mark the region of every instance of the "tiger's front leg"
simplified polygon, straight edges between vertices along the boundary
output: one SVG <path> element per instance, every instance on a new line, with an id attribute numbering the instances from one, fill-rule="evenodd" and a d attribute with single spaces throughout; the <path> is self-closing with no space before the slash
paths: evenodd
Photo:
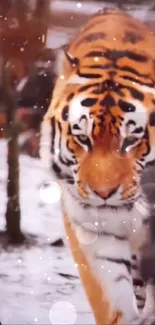
<path id="1" fill-rule="evenodd" d="M 83 245 L 78 238 L 76 226 L 64 213 L 64 218 L 65 226 L 74 259 L 78 265 L 79 274 L 96 320 L 96 324 L 125 324 L 129 323 L 131 319 L 137 315 L 138 311 L 132 283 L 131 270 L 131 259 L 129 245 L 127 241 L 116 238 L 112 238 L 112 236 L 99 235 L 96 241 L 91 245 Z M 87 238 L 92 234 L 83 229 Z"/>

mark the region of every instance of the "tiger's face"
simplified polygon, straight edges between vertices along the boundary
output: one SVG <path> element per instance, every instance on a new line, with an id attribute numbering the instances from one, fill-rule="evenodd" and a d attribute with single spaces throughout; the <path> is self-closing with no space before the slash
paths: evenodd
<path id="1" fill-rule="evenodd" d="M 155 107 L 155 95 L 153 69 L 154 62 L 151 58 L 141 54 L 137 54 L 135 49 L 125 50 L 106 50 L 98 51 L 92 50 L 92 44 L 90 49 L 85 49 L 84 55 L 78 52 L 79 58 L 68 57 L 65 61 L 65 72 L 59 76 L 55 88 L 52 101 L 42 126 L 42 142 L 47 143 L 41 154 L 47 161 L 46 149 L 50 155 L 50 166 L 62 181 L 62 186 L 66 186 L 72 195 L 82 204 L 100 208 L 109 207 L 119 208 L 125 206 L 130 208 L 141 193 L 140 184 L 142 173 L 146 165 L 154 160 L 155 154 L 155 138 L 153 134 L 153 128 L 150 124 L 150 117 Z M 81 40 L 71 47 L 72 51 L 80 44 Z M 66 62 L 69 58 L 70 63 Z M 48 141 L 46 136 L 48 133 Z"/>
<path id="2" fill-rule="evenodd" d="M 139 195 L 139 185 L 142 172 L 147 162 L 151 159 L 152 154 L 150 145 L 149 130 L 149 110 L 145 107 L 145 103 L 139 99 L 134 99 L 125 88 L 121 90 L 122 94 L 113 92 L 113 87 L 117 87 L 115 81 L 106 80 L 98 84 L 89 83 L 85 84 L 68 84 L 65 88 L 61 96 L 61 100 L 58 104 L 52 115 L 47 117 L 49 125 L 52 159 L 51 166 L 56 174 L 67 186 L 72 193 L 82 204 L 103 207 L 120 207 L 125 205 L 130 208 Z"/>

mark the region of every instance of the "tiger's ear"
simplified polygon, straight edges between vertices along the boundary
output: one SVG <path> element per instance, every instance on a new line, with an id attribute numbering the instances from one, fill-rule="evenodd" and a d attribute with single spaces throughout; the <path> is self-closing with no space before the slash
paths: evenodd
<path id="1" fill-rule="evenodd" d="M 75 57 L 73 57 L 71 53 L 70 53 L 66 50 L 66 46 L 63 48 L 59 49 L 57 53 L 56 66 L 55 68 L 57 76 L 58 75 L 63 75 L 67 76 L 70 72 L 72 72 L 74 68 L 78 66 L 79 62 L 79 60 Z"/>
<path id="2" fill-rule="evenodd" d="M 66 57 L 67 61 L 70 66 L 75 67 L 79 65 L 79 59 L 75 57 L 71 56 L 73 55 L 69 53 L 70 52 L 64 51 L 64 53 Z"/>

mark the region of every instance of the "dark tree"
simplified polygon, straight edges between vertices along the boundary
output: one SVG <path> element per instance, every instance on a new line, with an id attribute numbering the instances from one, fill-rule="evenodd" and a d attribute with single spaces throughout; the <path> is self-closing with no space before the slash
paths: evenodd
<path id="1" fill-rule="evenodd" d="M 20 213 L 19 190 L 19 163 L 18 159 L 19 155 L 18 148 L 18 126 L 16 120 L 16 106 L 17 108 L 16 99 L 16 92 L 13 88 L 11 84 L 11 75 L 9 66 L 9 62 L 3 61 L 2 66 L 2 81 L 1 86 L 3 103 L 5 107 L 6 111 L 7 127 L 7 133 L 8 149 L 7 153 L 8 171 L 7 194 L 6 220 L 6 226 L 7 234 L 11 243 L 20 243 L 25 239 L 20 229 Z"/>
<path id="2" fill-rule="evenodd" d="M 18 93 L 17 92 L 18 86 L 22 79 L 29 74 L 32 66 L 38 54 L 45 46 L 48 25 L 49 23 L 49 9 L 50 1 L 46 0 L 42 1 L 38 0 L 34 1 L 36 7 L 32 8 L 30 0 L 5 0 L 0 3 L 0 14 L 3 19 L 1 19 L 0 55 L 1 76 L 0 85 L 0 94 L 1 106 L 3 106 L 6 114 L 6 132 L 8 143 L 8 154 L 7 158 L 8 162 L 8 173 L 7 194 L 8 198 L 6 212 L 6 226 L 7 234 L 11 243 L 20 243 L 24 241 L 24 236 L 21 231 L 20 222 L 20 207 L 19 174 L 19 159 L 18 136 L 18 127 L 16 110 L 17 108 Z"/>

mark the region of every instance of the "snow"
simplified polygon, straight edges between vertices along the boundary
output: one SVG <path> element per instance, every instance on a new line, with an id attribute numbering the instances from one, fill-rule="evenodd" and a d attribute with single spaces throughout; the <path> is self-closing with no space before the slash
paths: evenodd
<path id="1" fill-rule="evenodd" d="M 100 2 L 94 1 L 96 2 L 91 1 L 79 2 L 74 1 L 58 0 L 53 0 L 51 3 L 51 11 L 56 12 L 68 12 L 72 13 L 77 14 L 81 13 L 82 14 L 92 15 L 93 14 L 99 10 L 108 7 L 117 7 L 117 5 L 112 2 L 108 2 L 108 3 L 103 1 L 102 3 Z M 146 21 L 151 14 L 150 10 L 154 4 L 154 2 L 153 1 L 148 4 L 147 3 L 142 5 L 130 5 L 126 6 L 128 13 L 132 15 L 136 18 L 138 18 L 144 21 Z"/>
<path id="2" fill-rule="evenodd" d="M 64 230 L 62 216 L 59 202 L 52 204 L 45 204 L 41 199 L 39 193 L 41 186 L 47 182 L 55 182 L 53 175 L 47 170 L 43 169 L 39 160 L 31 158 L 27 156 L 20 155 L 20 183 L 21 221 L 21 225 L 23 232 L 27 234 L 31 244 L 15 248 L 10 246 L 6 248 L 0 247 L 0 286 L 1 290 L 0 301 L 0 322 L 3 324 L 52 324 L 57 325 L 57 320 L 54 307 L 59 302 L 67 312 L 68 317 L 66 321 L 66 325 L 71 325 L 74 318 L 75 324 L 95 324 L 87 299 L 79 279 L 77 269 L 70 252 Z M 1 195 L 0 216 L 0 230 L 4 229 L 5 225 L 6 193 L 7 172 L 6 153 L 7 151 L 6 142 L 1 140 L 0 145 L 1 158 L 0 161 L 0 191 Z M 65 247 L 55 247 L 51 246 L 52 242 L 60 237 L 64 239 Z M 73 310 L 76 310 L 76 317 L 73 317 Z M 69 278 L 65 278 L 65 274 L 70 274 Z M 73 308 L 67 308 L 70 303 Z M 62 318 L 65 317 L 61 312 Z"/>
<path id="3" fill-rule="evenodd" d="M 51 13 L 58 14 L 63 12 L 66 13 L 70 13 L 70 20 L 77 16 L 80 22 L 80 16 L 84 15 L 89 17 L 101 9 L 108 7 L 116 7 L 116 4 L 112 3 L 100 2 L 91 2 L 89 1 L 81 2 L 62 0 L 53 0 L 51 3 Z M 60 47 L 70 42 L 71 40 L 77 32 L 78 28 L 69 28 L 62 26 L 52 26 L 48 31 L 46 43 L 46 47 L 55 49 Z M 153 6 L 153 2 L 145 5 L 134 5 L 126 6 L 125 10 L 127 11 L 129 15 L 133 16 L 134 18 L 139 19 L 144 23 L 148 21 L 154 21 L 155 15 L 154 11 L 151 10 L 152 6 Z M 64 25 L 64 20 L 61 24 Z M 80 23 L 79 26 L 80 28 Z"/>
<path id="4" fill-rule="evenodd" d="M 48 32 L 47 36 L 46 45 L 47 48 L 51 48 L 55 49 L 60 47 L 66 44 L 71 40 L 75 33 L 75 30 L 73 29 L 62 27 L 57 27 L 53 26 L 52 29 L 49 29 Z"/>
<path id="5" fill-rule="evenodd" d="M 83 13 L 83 12 L 88 14 L 92 14 L 96 11 L 101 9 L 102 8 L 108 6 L 103 2 L 104 3 L 92 2 L 85 1 L 84 3 L 76 1 L 57 0 L 51 2 L 51 11 L 58 11 L 79 13 L 79 12 Z M 79 2 L 82 5 L 80 6 L 79 7 Z"/>

